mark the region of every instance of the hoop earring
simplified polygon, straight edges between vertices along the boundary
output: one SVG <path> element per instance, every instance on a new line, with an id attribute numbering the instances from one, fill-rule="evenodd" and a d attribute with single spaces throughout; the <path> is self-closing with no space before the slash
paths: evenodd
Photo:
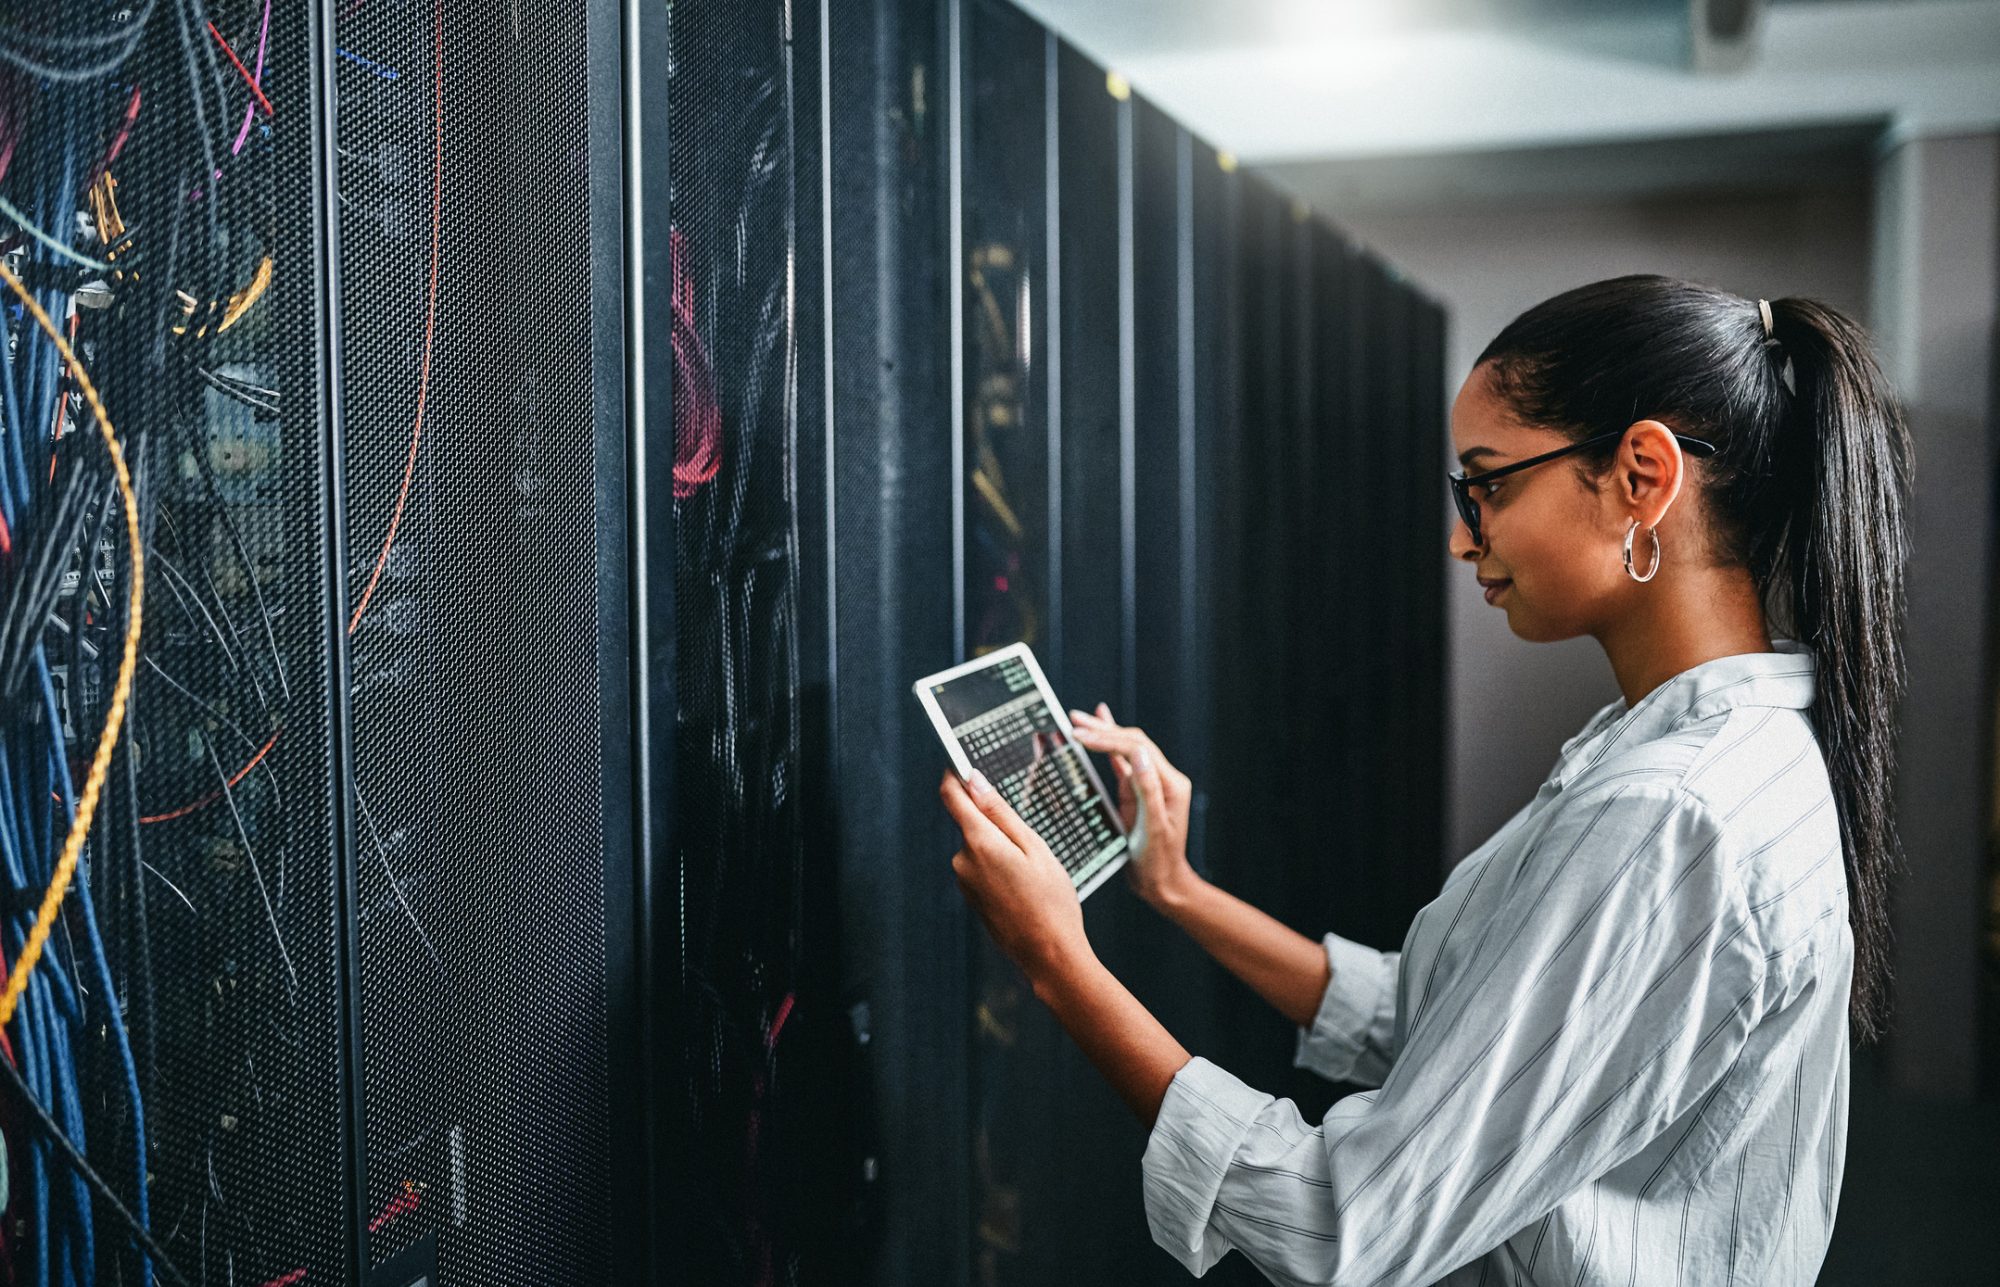
<path id="1" fill-rule="evenodd" d="M 1623 558 L 1625 570 L 1632 580 L 1641 583 L 1649 582 L 1659 572 L 1662 562 L 1662 550 L 1656 527 L 1649 530 L 1653 545 L 1653 557 L 1651 569 L 1643 576 L 1636 571 L 1633 556 L 1634 540 L 1639 524 L 1635 517 L 1631 522 L 1625 537 L 1623 547 Z"/>

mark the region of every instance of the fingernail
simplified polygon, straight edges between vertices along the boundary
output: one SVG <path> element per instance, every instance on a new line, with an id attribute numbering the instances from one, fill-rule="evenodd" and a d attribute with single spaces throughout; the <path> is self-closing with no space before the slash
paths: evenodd
<path id="1" fill-rule="evenodd" d="M 1089 714 L 1079 709 L 1071 708 L 1069 714 L 1073 721 L 1087 720 L 1091 718 Z"/>
<path id="2" fill-rule="evenodd" d="M 968 785 L 972 795 L 976 798 L 983 797 L 991 790 L 990 784 L 982 772 L 974 769 L 968 780 Z"/>
<path id="3" fill-rule="evenodd" d="M 1142 747 L 1137 753 L 1134 759 L 1134 770 L 1140 772 L 1145 772 L 1150 770 L 1152 766 L 1149 752 Z"/>

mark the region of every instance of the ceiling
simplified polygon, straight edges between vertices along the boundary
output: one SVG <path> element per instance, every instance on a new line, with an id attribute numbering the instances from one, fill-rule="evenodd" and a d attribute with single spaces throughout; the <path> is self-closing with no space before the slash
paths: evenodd
<path id="1" fill-rule="evenodd" d="M 1297 177 L 1331 164 L 1325 183 L 1339 183 L 1338 167 L 1372 158 L 1409 159 L 1397 182 L 1430 183 L 1418 157 L 1473 153 L 1486 157 L 1487 176 L 1449 180 L 1505 187 L 1536 154 L 1598 147 L 1584 180 L 1617 186 L 1633 167 L 1620 150 L 1642 144 L 1655 150 L 1636 157 L 1700 174 L 1712 141 L 1737 135 L 1718 160 L 1754 172 L 1773 146 L 1792 164 L 1821 164 L 1832 150 L 1852 150 L 1857 132 L 1962 133 L 2000 129 L 2000 0 L 1799 0 L 1749 7 L 1756 17 L 1740 71 L 1703 69 L 1686 0 L 1048 0 L 1019 0 L 1027 9 L 1217 145 L 1248 161 L 1283 165 Z M 1740 8 L 1746 0 L 1700 0 Z"/>

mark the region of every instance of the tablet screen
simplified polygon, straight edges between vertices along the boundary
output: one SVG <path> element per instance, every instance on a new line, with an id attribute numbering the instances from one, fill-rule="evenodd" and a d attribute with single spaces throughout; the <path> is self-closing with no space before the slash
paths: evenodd
<path id="1" fill-rule="evenodd" d="M 1015 644 L 975 663 L 921 681 L 918 689 L 943 734 L 962 752 L 961 772 L 977 767 L 1047 844 L 1083 894 L 1095 888 L 1127 850 L 1122 825 L 1082 747 L 1074 741 L 1065 718 L 1055 708 L 1032 656 L 1024 646 Z"/>

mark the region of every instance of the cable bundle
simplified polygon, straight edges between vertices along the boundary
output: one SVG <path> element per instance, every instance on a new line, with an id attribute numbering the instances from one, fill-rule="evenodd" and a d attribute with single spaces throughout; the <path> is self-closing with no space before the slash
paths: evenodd
<path id="1" fill-rule="evenodd" d="M 191 1239 L 182 1209 L 165 1235 L 154 1229 L 155 1193 L 186 1190 L 162 1179 L 147 1126 L 147 1093 L 161 1076 L 154 946 L 148 931 L 146 884 L 195 906 L 173 872 L 226 827 L 255 866 L 247 777 L 268 759 L 281 727 L 287 685 L 260 570 L 218 467 L 218 442 L 235 442 L 217 424 L 274 419 L 281 395 L 242 331 L 272 287 L 268 197 L 256 185 L 275 103 L 263 83 L 272 24 L 269 0 L 149 0 L 137 5 L 83 0 L 58 6 L 11 6 L 0 24 L 0 325 L 0 613 L 0 943 L 7 974 L 0 1000 L 0 1116 L 15 1169 L 2 1258 L 17 1283 L 187 1282 L 172 1260 L 210 1260 L 207 1197 Z M 203 816 L 200 840 L 184 829 L 149 856 L 141 828 Z M 227 1199 L 210 1152 L 205 1177 L 218 1205 Z M 235 1274 L 234 1252 L 224 1240 L 218 1262 Z"/>

